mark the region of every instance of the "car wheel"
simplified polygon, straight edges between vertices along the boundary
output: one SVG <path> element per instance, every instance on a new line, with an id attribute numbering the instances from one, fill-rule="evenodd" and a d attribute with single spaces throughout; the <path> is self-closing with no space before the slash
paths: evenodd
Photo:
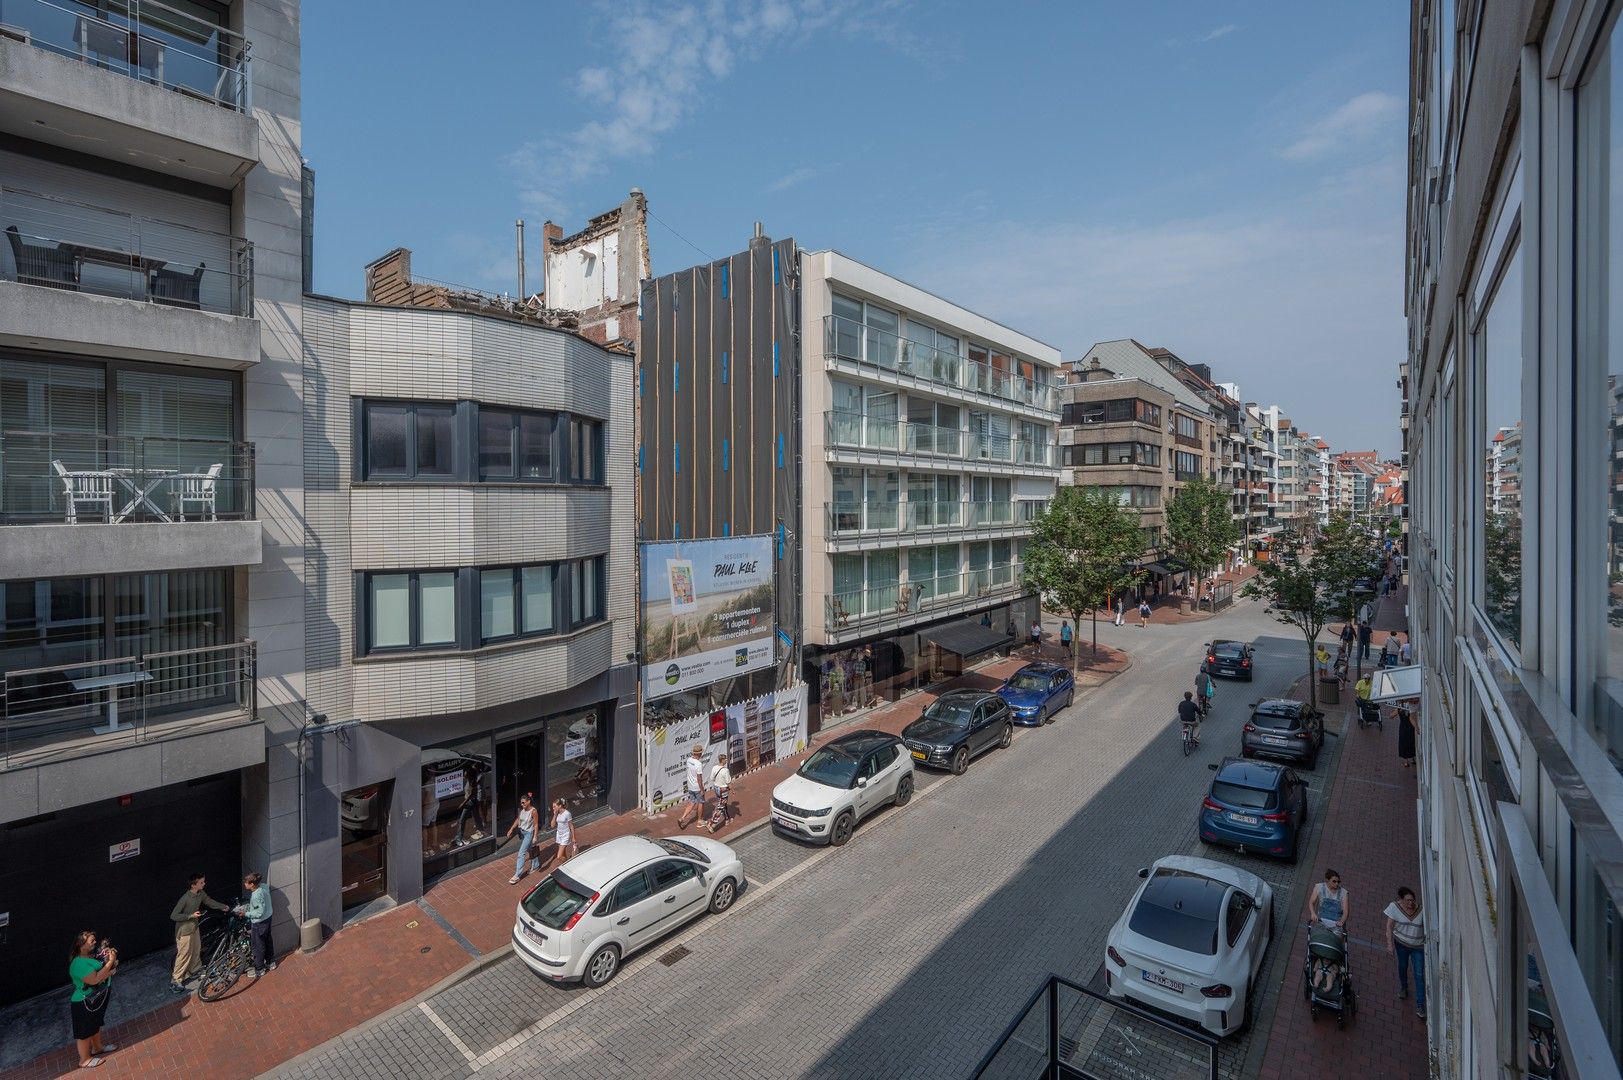
<path id="1" fill-rule="evenodd" d="M 1046 706 L 1042 706 L 1039 710 L 1036 720 L 1036 726 L 1044 726 L 1050 722 L 1050 717 Z"/>
<path id="2" fill-rule="evenodd" d="M 848 842 L 852 835 L 854 824 L 853 815 L 848 811 L 841 814 L 834 824 L 830 839 L 831 846 L 842 846 Z"/>
<path id="3" fill-rule="evenodd" d="M 967 769 L 969 762 L 969 752 L 967 747 L 960 747 L 952 757 L 950 767 L 953 774 L 962 775 Z"/>
<path id="4" fill-rule="evenodd" d="M 1299 850 L 1300 842 L 1299 837 L 1294 839 L 1291 848 L 1284 858 L 1284 861 L 1289 865 L 1297 865 L 1299 858 Z"/>
<path id="5" fill-rule="evenodd" d="M 1068 693 L 1064 708 L 1069 709 L 1074 702 L 1074 688 Z"/>
<path id="6" fill-rule="evenodd" d="M 1013 736 L 1013 724 L 1005 724 L 999 743 L 999 748 L 1006 749 L 1011 745 Z"/>
<path id="7" fill-rule="evenodd" d="M 590 959 L 583 974 L 583 981 L 587 987 L 595 988 L 607 983 L 619 971 L 621 956 L 619 948 L 612 944 L 601 947 Z"/>
<path id="8" fill-rule="evenodd" d="M 1244 1034 L 1250 1030 L 1252 1022 L 1252 1017 L 1250 1009 L 1251 1002 L 1249 991 L 1247 996 L 1242 1012 L 1239 1024 L 1234 1033 L 1238 1035 Z"/>
<path id="9" fill-rule="evenodd" d="M 729 877 L 722 880 L 715 889 L 709 905 L 709 911 L 713 914 L 720 914 L 732 906 L 737 894 L 737 887 L 733 879 Z"/>
<path id="10" fill-rule="evenodd" d="M 904 806 L 910 801 L 914 791 L 914 778 L 910 775 L 906 775 L 899 780 L 894 798 L 894 804 L 899 807 Z"/>

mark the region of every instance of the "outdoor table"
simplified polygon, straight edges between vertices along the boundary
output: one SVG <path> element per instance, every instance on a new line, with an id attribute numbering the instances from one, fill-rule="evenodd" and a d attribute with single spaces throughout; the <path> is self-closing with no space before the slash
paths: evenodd
<path id="1" fill-rule="evenodd" d="M 154 258 L 122 250 L 72 242 L 62 242 L 57 245 L 58 249 L 73 256 L 81 268 L 88 263 L 130 270 L 137 273 L 141 282 L 141 294 L 146 293 L 152 272 L 167 265 L 167 260 Z"/>
<path id="2" fill-rule="evenodd" d="M 119 483 L 129 491 L 131 499 L 111 517 L 114 524 L 122 522 L 144 505 L 158 518 L 165 522 L 173 520 L 166 510 L 153 501 L 152 494 L 159 486 L 178 474 L 179 470 L 163 468 L 117 468 L 108 470 Z"/>
<path id="3" fill-rule="evenodd" d="M 95 676 L 82 679 L 69 680 L 69 684 L 78 692 L 93 692 L 106 689 L 108 696 L 108 724 L 91 729 L 98 734 L 105 734 L 120 731 L 129 730 L 129 726 L 120 725 L 118 713 L 118 694 L 121 687 L 152 681 L 152 675 L 144 671 L 134 671 L 107 675 Z"/>

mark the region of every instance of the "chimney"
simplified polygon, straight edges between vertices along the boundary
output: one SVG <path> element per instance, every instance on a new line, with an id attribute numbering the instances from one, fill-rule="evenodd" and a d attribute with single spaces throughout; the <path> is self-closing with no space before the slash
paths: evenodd
<path id="1" fill-rule="evenodd" d="M 395 248 L 365 267 L 365 300 L 370 303 L 401 304 L 410 302 L 411 288 L 411 249 Z"/>

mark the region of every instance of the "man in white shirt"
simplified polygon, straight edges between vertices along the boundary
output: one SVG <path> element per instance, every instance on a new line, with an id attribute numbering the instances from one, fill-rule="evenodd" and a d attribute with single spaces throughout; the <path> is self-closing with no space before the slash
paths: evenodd
<path id="1" fill-rule="evenodd" d="M 702 816 L 704 808 L 703 747 L 695 742 L 689 756 L 684 763 L 685 772 L 684 789 L 684 805 L 678 819 L 678 826 L 683 829 Z"/>

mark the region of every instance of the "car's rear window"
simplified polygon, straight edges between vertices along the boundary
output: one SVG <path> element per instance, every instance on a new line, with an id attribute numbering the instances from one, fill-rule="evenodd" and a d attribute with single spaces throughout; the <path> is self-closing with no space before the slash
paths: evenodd
<path id="1" fill-rule="evenodd" d="M 541 882 L 523 901 L 523 908 L 530 916 L 551 929 L 561 929 L 574 914 L 591 901 L 592 895 L 590 890 L 559 872 L 555 872 Z"/>
<path id="2" fill-rule="evenodd" d="M 1271 809 L 1275 803 L 1275 792 L 1217 780 L 1211 787 L 1211 796 L 1215 800 L 1229 806 L 1248 809 Z"/>
<path id="3" fill-rule="evenodd" d="M 1129 929 L 1134 933 L 1177 949 L 1204 955 L 1215 955 L 1218 938 L 1219 916 L 1225 887 L 1207 878 L 1175 871 L 1161 871 L 1156 874 L 1140 898 L 1129 921 Z"/>
<path id="4" fill-rule="evenodd" d="M 1024 672 L 1018 672 L 1010 679 L 1008 684 L 1011 689 L 1018 690 L 1044 690 L 1048 688 L 1049 679 L 1047 675 L 1043 674 Z"/>
<path id="5" fill-rule="evenodd" d="M 1253 714 L 1251 719 L 1253 724 L 1260 728 L 1284 730 L 1291 730 L 1299 726 L 1299 714 L 1293 713 L 1286 715 L 1260 711 Z"/>
<path id="6" fill-rule="evenodd" d="M 1227 642 L 1216 645 L 1213 651 L 1216 656 L 1227 658 L 1239 658 L 1243 656 L 1243 644 L 1232 642 Z"/>

